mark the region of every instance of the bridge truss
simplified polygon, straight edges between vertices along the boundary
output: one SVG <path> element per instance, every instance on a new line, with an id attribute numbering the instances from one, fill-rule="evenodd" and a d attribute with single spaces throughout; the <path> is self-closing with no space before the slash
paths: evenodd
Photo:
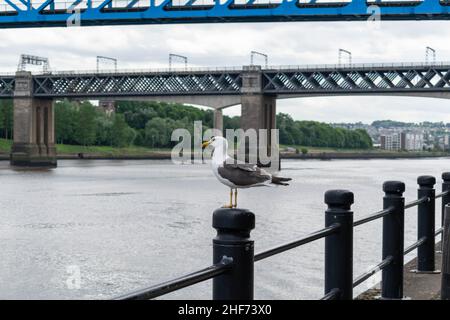
<path id="1" fill-rule="evenodd" d="M 12 97 L 14 93 L 15 84 L 15 80 L 14 76 L 0 76 L 0 98 L 12 98 Z"/>
<path id="2" fill-rule="evenodd" d="M 358 65 L 332 65 L 288 67 L 270 67 L 260 70 L 261 79 L 261 93 L 267 94 L 289 96 L 372 94 L 396 94 L 427 93 L 443 92 L 450 93 L 450 63 L 443 63 L 430 65 L 426 64 Z M 45 73 L 33 75 L 33 96 L 38 97 L 59 99 L 72 97 L 81 98 L 164 96 L 191 95 L 242 95 L 242 74 L 246 71 L 242 68 L 233 68 L 224 70 L 215 69 L 208 71 L 151 71 L 107 73 L 100 73 L 96 72 L 88 73 L 61 72 Z M 11 75 L 0 76 L 0 98 L 12 98 L 14 94 L 15 77 Z"/>
<path id="3" fill-rule="evenodd" d="M 228 94 L 239 94 L 241 86 L 240 72 L 206 72 L 196 73 L 182 72 L 180 73 L 158 73 L 104 74 L 66 75 L 42 75 L 34 77 L 34 95 L 45 97 L 71 97 L 76 96 L 91 97 L 114 96 L 127 96 L 131 97 L 138 96 L 167 95 L 198 95 L 215 93 L 215 95 Z"/>
<path id="4" fill-rule="evenodd" d="M 449 19 L 450 15 L 449 10 L 450 0 L 61 0 L 0 0 L 0 28 L 42 27 L 61 26 L 123 25 L 128 24 L 148 24 L 222 22 L 317 21 L 334 21 L 367 20 L 370 16 L 377 20 L 377 16 L 384 20 Z"/>
<path id="5" fill-rule="evenodd" d="M 282 94 L 327 94 L 378 93 L 437 92 L 450 91 L 450 66 L 428 67 L 424 65 L 423 67 L 359 68 L 346 68 L 331 70 L 327 69 L 307 70 L 282 70 L 272 71 L 268 70 L 263 73 L 263 92 L 267 93 Z"/>

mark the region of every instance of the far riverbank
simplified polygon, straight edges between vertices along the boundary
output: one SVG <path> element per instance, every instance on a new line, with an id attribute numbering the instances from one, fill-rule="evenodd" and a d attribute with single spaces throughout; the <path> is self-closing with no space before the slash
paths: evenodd
<path id="1" fill-rule="evenodd" d="M 429 158 L 435 158 L 450 157 L 448 153 L 441 152 L 403 153 L 385 153 L 381 152 L 377 153 L 362 153 L 356 152 L 352 153 L 348 152 L 333 152 L 327 153 L 322 153 L 299 154 L 291 153 L 281 153 L 280 155 L 281 159 L 315 160 L 330 160 L 345 159 L 349 160 L 366 159 L 406 159 Z M 62 160 L 115 160 L 171 160 L 171 155 L 170 151 L 154 151 L 143 154 L 106 153 L 57 153 L 57 159 Z M 9 153 L 0 153 L 0 160 L 9 160 Z"/>
<path id="2" fill-rule="evenodd" d="M 450 153 L 446 152 L 432 152 L 428 151 L 418 152 L 398 152 L 375 149 L 368 150 L 364 149 L 345 149 L 325 148 L 307 147 L 307 153 L 293 152 L 291 149 L 302 150 L 301 147 L 294 148 L 283 146 L 281 148 L 281 159 L 295 159 L 304 160 L 317 159 L 321 160 L 342 159 L 403 159 L 426 158 L 450 157 Z M 85 159 L 93 160 L 97 159 L 108 160 L 164 160 L 171 159 L 171 149 L 166 149 L 150 148 L 134 146 L 119 148 L 107 146 L 82 146 L 57 144 L 57 158 L 62 160 Z M 8 160 L 12 142 L 10 140 L 0 139 L 0 160 Z"/>

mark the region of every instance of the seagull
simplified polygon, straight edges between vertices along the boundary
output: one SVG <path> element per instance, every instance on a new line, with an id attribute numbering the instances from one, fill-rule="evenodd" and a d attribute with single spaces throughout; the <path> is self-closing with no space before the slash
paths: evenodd
<path id="1" fill-rule="evenodd" d="M 222 207 L 225 208 L 237 208 L 237 189 L 242 188 L 247 188 L 263 186 L 270 186 L 279 185 L 288 186 L 286 182 L 292 180 L 291 178 L 280 177 L 273 175 L 254 164 L 246 163 L 240 163 L 229 156 L 227 152 L 228 148 L 228 142 L 224 137 L 216 136 L 207 141 L 202 144 L 203 149 L 209 146 L 213 147 L 211 164 L 213 173 L 220 182 L 230 188 L 230 203 Z M 234 191 L 234 205 L 233 202 L 233 189 Z"/>

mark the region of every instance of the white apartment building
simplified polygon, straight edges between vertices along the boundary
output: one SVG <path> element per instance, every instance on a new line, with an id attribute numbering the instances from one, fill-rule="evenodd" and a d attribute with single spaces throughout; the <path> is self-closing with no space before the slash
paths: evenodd
<path id="1" fill-rule="evenodd" d="M 398 151 L 402 150 L 411 151 L 419 151 L 423 150 L 424 142 L 424 138 L 423 134 L 411 133 L 405 133 L 395 133 L 388 135 L 382 135 L 380 138 L 381 145 L 381 149 L 387 150 Z"/>

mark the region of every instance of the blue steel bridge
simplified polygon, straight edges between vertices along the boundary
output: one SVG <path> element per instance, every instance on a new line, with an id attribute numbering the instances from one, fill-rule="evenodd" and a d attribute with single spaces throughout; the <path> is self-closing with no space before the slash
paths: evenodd
<path id="1" fill-rule="evenodd" d="M 450 18 L 449 10 L 450 0 L 76 0 L 68 1 L 46 0 L 0 0 L 0 28 L 47 27 L 79 25 L 83 26 L 104 25 L 192 23 L 254 22 L 301 21 L 350 21 L 366 20 L 373 15 L 380 15 L 382 20 L 445 20 Z"/>
<path id="2" fill-rule="evenodd" d="M 239 96 L 244 93 L 243 77 L 247 74 L 256 74 L 258 78 L 258 93 L 279 96 L 280 98 L 325 95 L 373 95 L 393 94 L 406 95 L 419 95 L 435 97 L 445 97 L 450 91 L 450 63 L 441 62 L 437 63 L 401 63 L 333 65 L 287 66 L 261 68 L 256 66 L 223 68 L 198 68 L 174 70 L 142 70 L 105 72 L 85 71 L 75 71 L 40 73 L 32 75 L 32 97 L 57 99 L 64 98 L 104 98 L 170 96 L 223 96 L 232 95 Z M 0 75 L 0 98 L 13 98 L 16 84 L 15 74 Z"/>

